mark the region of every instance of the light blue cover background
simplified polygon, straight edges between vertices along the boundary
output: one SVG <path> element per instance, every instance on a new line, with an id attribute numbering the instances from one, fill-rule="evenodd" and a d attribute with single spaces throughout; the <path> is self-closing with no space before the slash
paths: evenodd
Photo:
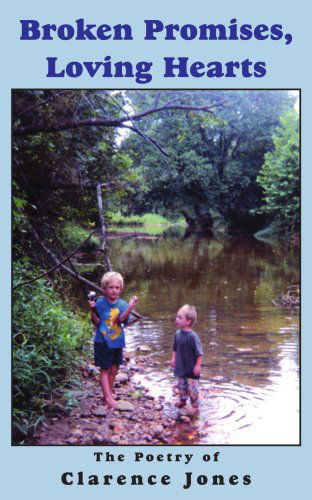
<path id="1" fill-rule="evenodd" d="M 171 498 L 173 494 L 189 498 L 206 498 L 213 495 L 213 499 L 242 498 L 273 498 L 278 495 L 285 500 L 295 497 L 306 498 L 309 490 L 309 449 L 311 445 L 309 383 L 311 372 L 311 321 L 308 304 L 309 298 L 311 240 L 308 230 L 311 205 L 311 110 L 311 19 L 307 0 L 292 2 L 285 0 L 263 0 L 259 2 L 230 1 L 214 2 L 196 0 L 183 4 L 177 0 L 158 0 L 152 3 L 141 1 L 64 1 L 56 0 L 49 2 L 29 0 L 27 2 L 15 1 L 2 6 L 1 27 L 1 111 L 2 133 L 1 198 L 1 313 L 2 323 L 1 350 L 2 354 L 0 443 L 1 461 L 1 491 L 11 497 L 30 497 L 34 499 L 101 498 L 105 495 L 118 499 L 126 496 L 132 498 Z M 157 447 L 153 448 L 141 447 L 10 447 L 11 399 L 10 372 L 10 258 L 11 108 L 11 88 L 24 88 L 28 87 L 107 88 L 167 88 L 302 88 L 302 219 L 303 225 L 302 250 L 302 447 L 296 447 Z M 227 24 L 234 16 L 242 24 L 282 24 L 293 36 L 293 43 L 287 47 L 283 42 L 259 41 L 239 42 L 171 41 L 143 42 L 144 19 L 160 19 L 165 23 L 191 24 L 216 23 Z M 52 41 L 20 42 L 20 19 L 37 19 L 42 23 L 72 23 L 81 16 L 89 23 L 103 24 L 129 23 L 133 28 L 135 40 L 131 41 Z M 113 60 L 129 60 L 135 62 L 146 59 L 154 61 L 152 82 L 148 86 L 135 84 L 134 80 L 81 77 L 77 79 L 46 79 L 46 56 L 56 56 L 62 61 L 102 60 L 105 55 L 111 55 Z M 253 61 L 266 60 L 268 73 L 265 78 L 207 79 L 162 79 L 162 58 L 166 56 L 188 56 L 195 61 L 241 61 L 248 57 Z M 63 486 L 60 481 L 61 472 L 84 470 L 86 474 L 153 474 L 169 474 L 172 479 L 171 486 Z M 197 474 L 252 475 L 251 486 L 196 486 L 186 491 L 182 487 L 186 470 Z M 180 463 L 137 464 L 133 462 L 134 451 L 158 453 L 192 453 L 194 457 L 188 467 Z M 93 456 L 94 451 L 108 451 L 127 455 L 124 464 L 96 463 Z M 220 459 L 218 464 L 204 463 L 201 458 L 204 453 L 212 453 L 220 450 Z"/>

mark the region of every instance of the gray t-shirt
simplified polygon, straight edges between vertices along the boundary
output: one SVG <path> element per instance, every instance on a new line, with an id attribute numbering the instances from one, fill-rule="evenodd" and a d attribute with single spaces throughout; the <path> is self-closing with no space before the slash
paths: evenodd
<path id="1" fill-rule="evenodd" d="M 174 374 L 176 376 L 188 378 L 200 378 L 194 375 L 193 370 L 197 360 L 198 356 L 202 355 L 203 352 L 200 340 L 196 333 L 193 331 L 188 331 L 178 330 L 175 335 L 173 345 L 173 349 L 176 353 L 176 361 L 175 365 Z"/>

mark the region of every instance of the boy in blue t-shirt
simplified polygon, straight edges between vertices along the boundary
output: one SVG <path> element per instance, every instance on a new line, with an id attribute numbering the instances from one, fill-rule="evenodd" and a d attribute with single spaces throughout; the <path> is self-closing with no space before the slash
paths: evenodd
<path id="1" fill-rule="evenodd" d="M 120 364 L 122 364 L 122 350 L 125 345 L 125 336 L 122 324 L 126 322 L 132 310 L 138 302 L 138 298 L 134 295 L 128 304 L 123 300 L 119 298 L 124 286 L 123 278 L 119 273 L 113 272 L 108 272 L 103 275 L 101 282 L 101 286 L 104 296 L 95 301 L 89 300 L 88 302 L 91 312 L 91 320 L 96 326 L 96 330 L 94 340 L 94 359 L 95 365 L 100 367 L 100 383 L 105 402 L 110 408 L 116 405 L 112 388 Z"/>
<path id="2" fill-rule="evenodd" d="M 194 408 L 198 408 L 199 402 L 198 380 L 200 375 L 201 365 L 203 357 L 203 352 L 200 340 L 196 333 L 191 328 L 197 319 L 196 308 L 187 304 L 178 310 L 175 321 L 176 326 L 180 328 L 175 334 L 173 346 L 173 352 L 171 360 L 171 364 L 174 369 L 174 375 L 178 377 L 178 387 L 180 400 L 174 405 L 179 408 L 186 406 L 186 402 L 189 396 L 191 404 Z"/>

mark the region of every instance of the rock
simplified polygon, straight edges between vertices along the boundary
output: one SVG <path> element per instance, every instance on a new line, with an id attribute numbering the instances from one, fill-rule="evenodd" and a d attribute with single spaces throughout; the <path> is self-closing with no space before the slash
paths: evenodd
<path id="1" fill-rule="evenodd" d="M 129 401 L 121 400 L 117 402 L 115 409 L 122 412 L 123 411 L 134 411 L 135 408 L 134 407 Z"/>
<path id="2" fill-rule="evenodd" d="M 90 389 L 92 390 L 94 387 L 94 382 L 92 381 L 86 381 L 85 380 L 84 385 L 87 390 Z M 93 396 L 93 391 L 92 394 Z"/>
<path id="3" fill-rule="evenodd" d="M 82 399 L 94 398 L 94 392 L 91 390 L 87 390 L 89 391 L 86 391 Z"/>
<path id="4" fill-rule="evenodd" d="M 121 395 L 127 395 L 129 394 L 129 390 L 128 387 L 120 387 L 118 391 L 118 395 L 120 396 Z"/>
<path id="5" fill-rule="evenodd" d="M 81 412 L 81 417 L 83 418 L 91 416 L 91 412 L 90 409 L 83 409 Z"/>
<path id="6" fill-rule="evenodd" d="M 81 429 L 74 429 L 71 434 L 72 437 L 81 437 L 83 433 Z"/>
<path id="7" fill-rule="evenodd" d="M 98 425 L 96 425 L 96 423 L 94 424 L 88 424 L 84 426 L 84 431 L 88 433 L 92 432 L 92 435 L 97 432 L 98 432 Z"/>
<path id="8" fill-rule="evenodd" d="M 222 382 L 226 380 L 226 377 L 221 375 L 217 375 L 219 376 L 215 376 L 210 379 L 211 380 L 217 382 Z"/>
<path id="9" fill-rule="evenodd" d="M 151 432 L 152 437 L 156 437 L 160 435 L 164 431 L 164 427 L 161 424 L 153 426 L 150 430 L 150 434 Z"/>
<path id="10" fill-rule="evenodd" d="M 75 391 L 72 394 L 72 396 L 78 399 L 80 399 L 84 397 L 85 397 L 85 391 L 79 390 Z"/>
<path id="11" fill-rule="evenodd" d="M 184 415 L 180 415 L 179 417 L 179 421 L 183 422 L 184 423 L 190 423 L 191 421 L 191 420 L 188 416 Z"/>
<path id="12" fill-rule="evenodd" d="M 122 425 L 119 423 L 115 425 L 112 432 L 114 433 L 112 434 L 121 434 L 123 430 L 123 425 Z"/>
<path id="13" fill-rule="evenodd" d="M 131 395 L 133 399 L 141 399 L 142 397 L 142 391 L 134 391 Z"/>
<path id="14" fill-rule="evenodd" d="M 94 442 L 93 438 L 92 438 L 89 436 L 84 438 L 83 439 L 81 442 L 81 444 L 91 446 L 95 443 Z"/>
<path id="15" fill-rule="evenodd" d="M 75 437 L 71 437 L 67 440 L 68 444 L 73 445 L 77 444 L 78 440 L 79 439 Z"/>
<path id="16" fill-rule="evenodd" d="M 152 409 L 153 407 L 152 403 L 148 403 L 148 402 L 144 404 L 144 408 L 148 409 Z"/>
<path id="17" fill-rule="evenodd" d="M 96 433 L 95 435 L 94 433 L 93 439 L 93 443 L 96 444 L 102 444 L 104 440 L 102 435 L 98 433 Z"/>
<path id="18" fill-rule="evenodd" d="M 81 367 L 82 376 L 85 378 L 94 378 L 99 372 L 98 368 L 97 368 L 93 365 L 87 364 L 83 367 Z"/>
<path id="19" fill-rule="evenodd" d="M 154 415 L 150 413 L 145 413 L 144 415 L 144 419 L 149 421 L 153 421 L 154 419 Z"/>
<path id="20" fill-rule="evenodd" d="M 112 429 L 117 425 L 120 423 L 117 421 L 111 421 L 109 424 L 109 428 Z"/>
<path id="21" fill-rule="evenodd" d="M 120 383 L 124 384 L 129 381 L 129 376 L 125 373 L 121 372 L 117 374 L 115 380 L 116 383 Z"/>
<path id="22" fill-rule="evenodd" d="M 170 418 L 171 419 L 168 419 L 165 425 L 166 425 L 166 427 L 174 426 L 175 424 L 175 423 L 174 419 Z"/>
<path id="23" fill-rule="evenodd" d="M 136 350 L 139 352 L 143 352 L 143 353 L 147 352 L 151 352 L 152 350 L 149 346 L 145 345 L 141 345 L 139 346 L 138 346 Z"/>
<path id="24" fill-rule="evenodd" d="M 70 416 L 56 413 L 50 415 L 47 425 L 41 424 L 36 433 L 36 444 L 45 444 L 50 443 L 68 445 L 104 446 L 149 445 L 172 444 L 175 440 L 175 429 L 178 419 L 186 428 L 195 418 L 184 411 L 177 412 L 172 403 L 168 401 L 163 395 L 154 397 L 145 385 L 145 378 L 140 381 L 140 375 L 133 376 L 133 372 L 122 367 L 116 378 L 117 384 L 117 396 L 121 399 L 116 401 L 116 406 L 112 409 L 105 405 L 100 385 L 97 382 L 98 374 L 95 378 L 89 377 L 81 377 L 82 382 L 79 387 L 75 387 L 75 397 L 79 400 L 79 404 L 73 409 Z M 138 365 L 145 376 L 155 363 L 149 353 L 140 352 L 140 356 L 136 355 L 139 360 Z M 130 360 L 129 365 L 134 365 L 134 361 Z M 150 384 L 150 378 L 146 382 Z"/>
<path id="25" fill-rule="evenodd" d="M 103 417 L 107 415 L 107 411 L 105 407 L 104 406 L 100 406 L 94 410 L 93 411 L 93 415 L 100 417 Z"/>

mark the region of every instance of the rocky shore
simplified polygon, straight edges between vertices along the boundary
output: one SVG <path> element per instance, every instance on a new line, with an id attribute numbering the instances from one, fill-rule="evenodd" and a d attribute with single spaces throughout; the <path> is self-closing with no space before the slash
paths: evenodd
<path id="1" fill-rule="evenodd" d="M 172 444 L 175 428 L 178 423 L 189 424 L 196 418 L 190 408 L 186 407 L 181 410 L 177 410 L 172 402 L 166 402 L 164 397 L 160 396 L 156 398 L 149 394 L 149 390 L 140 383 L 135 383 L 132 379 L 134 374 L 142 370 L 153 362 L 149 355 L 144 356 L 140 355 L 139 364 L 132 359 L 128 358 L 126 364 L 122 365 L 115 382 L 116 406 L 113 410 L 105 406 L 99 384 L 99 370 L 92 365 L 85 365 L 82 369 L 81 386 L 71 393 L 75 405 L 68 412 L 59 407 L 60 413 L 48 415 L 43 424 L 39 427 L 30 441 L 25 444 L 33 445 L 142 445 L 147 444 L 151 445 Z"/>

